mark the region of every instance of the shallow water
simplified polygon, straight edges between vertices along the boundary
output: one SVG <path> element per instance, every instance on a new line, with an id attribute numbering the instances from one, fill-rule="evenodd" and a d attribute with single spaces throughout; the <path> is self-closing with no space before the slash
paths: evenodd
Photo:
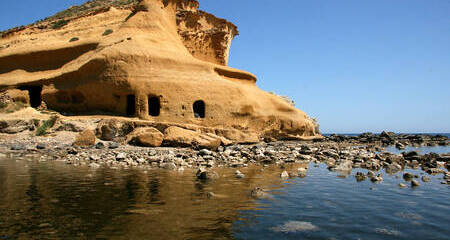
<path id="1" fill-rule="evenodd" d="M 279 176 L 282 170 L 278 167 L 265 168 L 263 173 L 260 168 L 245 168 L 240 170 L 247 175 L 243 180 L 235 179 L 232 169 L 218 171 L 222 178 L 215 181 L 205 182 L 196 180 L 192 171 L 182 173 L 157 170 L 145 172 L 140 170 L 91 169 L 66 165 L 62 163 L 24 160 L 0 159 L 0 239 L 412 239 L 448 239 L 450 232 L 448 225 L 450 218 L 450 190 L 448 186 L 439 184 L 443 176 L 432 176 L 432 181 L 417 188 L 400 189 L 396 186 L 403 179 L 384 174 L 385 182 L 376 185 L 368 181 L 357 183 L 352 176 L 345 177 L 328 171 L 324 164 L 317 167 L 311 165 L 306 178 L 296 178 L 283 181 Z M 269 191 L 267 198 L 257 200 L 250 198 L 249 193 L 255 187 L 263 187 Z M 213 192 L 216 196 L 208 199 L 207 192 Z"/>
<path id="2" fill-rule="evenodd" d="M 433 152 L 436 153 L 440 154 L 443 153 L 450 153 L 450 146 L 443 146 L 423 147 L 416 147 L 408 146 L 404 148 L 406 149 L 400 150 L 398 149 L 393 146 L 390 146 L 386 148 L 386 151 L 394 153 L 399 154 L 403 152 L 416 151 L 421 154 L 425 154 Z"/>

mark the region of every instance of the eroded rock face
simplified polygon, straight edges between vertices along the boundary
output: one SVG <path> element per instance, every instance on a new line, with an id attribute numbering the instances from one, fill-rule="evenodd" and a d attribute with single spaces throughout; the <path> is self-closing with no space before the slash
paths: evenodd
<path id="1" fill-rule="evenodd" d="M 260 90 L 255 84 L 256 78 L 253 74 L 227 66 L 229 46 L 238 29 L 233 24 L 198 10 L 198 2 L 194 0 L 147 0 L 111 5 L 109 0 L 97 0 L 86 4 L 105 3 L 89 10 L 71 9 L 82 12 L 77 15 L 63 14 L 65 20 L 51 19 L 19 30 L 9 31 L 0 40 L 0 89 L 21 89 L 28 92 L 28 103 L 37 106 L 43 101 L 48 109 L 73 114 L 119 115 L 157 123 L 176 126 L 182 125 L 189 129 L 197 127 L 209 129 L 208 133 L 235 141 L 243 140 L 250 142 L 258 141 L 263 137 L 270 139 L 308 139 L 320 137 L 316 123 L 305 114 L 278 96 Z M 109 140 L 116 138 L 118 134 L 109 125 L 96 130 L 100 139 Z"/>

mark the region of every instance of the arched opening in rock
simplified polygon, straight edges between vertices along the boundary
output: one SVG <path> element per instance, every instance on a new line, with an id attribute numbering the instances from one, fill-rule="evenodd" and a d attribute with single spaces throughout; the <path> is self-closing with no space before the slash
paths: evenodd
<path id="1" fill-rule="evenodd" d="M 19 89 L 28 91 L 29 98 L 30 102 L 30 106 L 34 108 L 38 108 L 41 104 L 42 100 L 41 92 L 42 94 L 42 86 L 23 86 L 25 87 L 20 87 Z"/>
<path id="2" fill-rule="evenodd" d="M 135 116 L 136 114 L 136 100 L 135 95 L 128 95 L 127 98 L 126 112 L 127 116 Z"/>
<path id="3" fill-rule="evenodd" d="M 195 102 L 194 101 L 193 108 L 195 118 L 205 118 L 205 105 L 204 101 L 200 100 L 199 100 Z"/>
<path id="4" fill-rule="evenodd" d="M 160 105 L 160 101 L 159 97 L 151 96 L 149 96 L 148 99 L 149 115 L 155 117 L 160 115 L 160 110 L 161 106 Z"/>

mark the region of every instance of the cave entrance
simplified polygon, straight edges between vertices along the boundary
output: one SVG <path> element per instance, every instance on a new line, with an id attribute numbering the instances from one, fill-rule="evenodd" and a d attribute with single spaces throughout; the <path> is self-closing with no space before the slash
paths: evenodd
<path id="1" fill-rule="evenodd" d="M 38 108 L 41 105 L 42 101 L 42 95 L 41 97 L 42 90 L 42 86 L 25 86 L 18 89 L 29 91 L 28 92 L 30 102 L 30 106 L 34 108 Z"/>
<path id="2" fill-rule="evenodd" d="M 204 101 L 200 100 L 199 100 L 195 102 L 194 101 L 193 108 L 195 118 L 205 118 L 205 105 Z"/>
<path id="3" fill-rule="evenodd" d="M 128 95 L 127 97 L 126 114 L 131 117 L 136 115 L 136 99 L 135 95 Z"/>
<path id="4" fill-rule="evenodd" d="M 160 115 L 160 110 L 161 106 L 160 105 L 160 101 L 159 97 L 151 96 L 149 96 L 148 99 L 149 115 L 155 117 Z"/>

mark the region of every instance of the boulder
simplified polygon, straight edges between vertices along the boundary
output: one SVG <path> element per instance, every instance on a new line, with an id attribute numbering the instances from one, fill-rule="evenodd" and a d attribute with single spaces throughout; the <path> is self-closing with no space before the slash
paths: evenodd
<path id="1" fill-rule="evenodd" d="M 160 131 L 155 128 L 151 127 L 147 128 L 139 128 L 135 129 L 132 133 L 130 133 L 128 137 L 128 143 L 140 146 L 147 147 L 157 147 L 161 146 L 162 142 L 163 142 L 164 136 Z"/>
<path id="2" fill-rule="evenodd" d="M 96 141 L 96 137 L 94 131 L 89 129 L 87 129 L 78 134 L 73 144 L 75 146 L 85 147 L 94 146 Z"/>
<path id="3" fill-rule="evenodd" d="M 205 148 L 215 150 L 220 146 L 222 142 L 221 138 L 216 135 L 210 133 L 208 134 L 203 134 L 199 132 L 178 127 L 172 126 L 167 128 L 164 132 L 164 145 L 175 147 L 194 147 Z"/>

